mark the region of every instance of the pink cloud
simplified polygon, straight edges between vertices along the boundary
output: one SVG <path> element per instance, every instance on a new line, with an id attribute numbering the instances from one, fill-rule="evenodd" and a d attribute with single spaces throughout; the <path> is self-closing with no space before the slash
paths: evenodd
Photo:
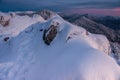
<path id="1" fill-rule="evenodd" d="M 114 8 L 116 9 L 112 9 L 115 11 L 120 13 L 120 8 Z"/>
<path id="2" fill-rule="evenodd" d="M 120 16 L 120 8 L 116 8 L 114 9 L 74 9 L 66 11 L 66 12 L 79 13 L 84 14 L 88 13 L 89 14 L 94 14 L 105 15 L 116 16 Z"/>

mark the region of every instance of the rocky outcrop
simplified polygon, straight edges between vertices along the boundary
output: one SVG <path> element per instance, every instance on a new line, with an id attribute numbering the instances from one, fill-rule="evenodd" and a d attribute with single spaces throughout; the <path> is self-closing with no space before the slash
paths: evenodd
<path id="1" fill-rule="evenodd" d="M 51 18 L 57 14 L 49 10 L 44 10 L 36 13 L 38 13 L 38 14 L 46 20 L 50 19 Z"/>
<path id="2" fill-rule="evenodd" d="M 115 58 L 118 60 L 120 60 L 120 44 L 116 42 L 117 43 L 112 43 L 111 41 L 111 47 L 113 48 L 111 48 Z"/>
<path id="3" fill-rule="evenodd" d="M 59 24 L 59 23 L 56 25 L 53 24 L 51 25 L 50 26 L 48 29 L 44 29 L 43 36 L 43 41 L 46 43 L 44 44 L 51 45 L 49 44 L 53 41 L 57 34 L 58 33 L 57 28 Z"/>
<path id="4" fill-rule="evenodd" d="M 4 40 L 6 43 L 10 38 L 9 37 L 5 37 Z"/>
<path id="5" fill-rule="evenodd" d="M 10 18 L 6 17 L 8 16 L 0 15 L 0 24 L 4 27 L 8 26 L 10 21 Z"/>

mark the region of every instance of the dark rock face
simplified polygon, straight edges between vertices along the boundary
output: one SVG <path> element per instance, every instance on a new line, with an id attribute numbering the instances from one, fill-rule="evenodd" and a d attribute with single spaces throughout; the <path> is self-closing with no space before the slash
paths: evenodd
<path id="1" fill-rule="evenodd" d="M 118 29 L 120 30 L 120 18 L 118 18 L 110 16 L 105 16 L 100 18 L 90 17 L 88 15 L 88 18 L 98 23 L 100 23 L 106 26 L 115 30 L 119 30 Z"/>
<path id="2" fill-rule="evenodd" d="M 76 24 L 83 27 L 87 30 L 91 32 L 91 33 L 100 34 L 106 35 L 107 38 L 112 42 L 116 42 L 120 41 L 120 40 L 117 35 L 115 31 L 101 24 L 99 24 L 86 18 L 87 17 L 83 17 L 80 19 L 75 21 L 74 24 Z"/>
<path id="3" fill-rule="evenodd" d="M 38 13 L 38 14 L 46 20 L 50 19 L 51 18 L 55 15 L 57 14 L 53 12 L 48 10 L 44 10 L 36 13 Z"/>
<path id="4" fill-rule="evenodd" d="M 56 36 L 58 32 L 57 31 L 57 27 L 59 26 L 51 25 L 49 28 L 44 30 L 43 35 L 43 39 L 44 41 L 47 45 L 51 45 L 50 44 L 54 39 Z"/>
<path id="5" fill-rule="evenodd" d="M 9 25 L 9 21 L 11 20 L 6 20 L 5 21 L 4 16 L 0 16 L 0 24 L 4 27 L 8 26 Z"/>
<path id="6" fill-rule="evenodd" d="M 9 37 L 5 37 L 4 40 L 5 42 L 9 40 Z"/>
<path id="7" fill-rule="evenodd" d="M 111 41 L 111 47 L 113 48 L 111 48 L 114 54 L 114 57 L 118 60 L 120 57 L 120 44 L 118 43 L 112 43 Z"/>

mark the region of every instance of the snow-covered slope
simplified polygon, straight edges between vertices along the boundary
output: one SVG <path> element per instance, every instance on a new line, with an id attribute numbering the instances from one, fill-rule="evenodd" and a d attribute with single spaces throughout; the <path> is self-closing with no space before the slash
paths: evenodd
<path id="1" fill-rule="evenodd" d="M 36 14 L 37 15 L 33 15 L 33 17 L 24 16 L 20 16 L 13 14 L 15 13 L 6 14 L 0 13 L 0 16 L 3 16 L 5 21 L 8 20 L 9 20 L 9 24 L 8 25 L 4 27 L 5 26 L 0 25 L 0 35 L 5 35 L 9 34 L 13 36 L 16 36 L 25 29 L 29 26 L 38 22 L 39 21 L 40 22 L 44 22 L 44 19 L 40 16 Z M 15 16 L 11 16 L 11 14 L 13 15 Z"/>
<path id="2" fill-rule="evenodd" d="M 77 14 L 67 15 L 63 13 L 60 15 L 66 20 L 72 23 L 82 27 L 86 29 L 88 31 L 95 34 L 100 34 L 105 35 L 110 42 L 111 48 L 111 50 L 113 54 L 112 54 L 118 63 L 119 63 L 120 59 L 120 36 L 119 32 L 120 28 L 119 26 L 120 22 L 120 19 L 112 16 L 99 16 L 95 15 L 83 14 L 84 15 Z"/>
<path id="3" fill-rule="evenodd" d="M 113 58 L 108 55 L 110 52 L 110 46 L 108 41 L 105 36 L 92 34 L 88 32 L 83 28 L 73 25 L 65 21 L 60 17 L 56 15 L 51 18 L 47 20 L 43 20 L 43 18 L 39 17 L 41 16 L 32 18 L 27 16 L 19 16 L 17 15 L 10 19 L 10 25 L 6 27 L 0 26 L 2 31 L 4 31 L 0 33 L 0 80 L 120 80 L 120 68 L 117 64 Z M 50 42 L 50 45 L 46 44 L 46 40 Z"/>

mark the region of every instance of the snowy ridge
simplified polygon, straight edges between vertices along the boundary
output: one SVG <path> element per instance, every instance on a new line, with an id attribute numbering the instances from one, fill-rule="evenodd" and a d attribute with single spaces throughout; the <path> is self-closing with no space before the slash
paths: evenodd
<path id="1" fill-rule="evenodd" d="M 4 35 L 9 34 L 12 36 L 16 36 L 25 29 L 29 26 L 38 22 L 44 22 L 44 19 L 40 16 L 36 14 L 37 15 L 33 15 L 33 17 L 23 16 L 19 16 L 14 14 L 14 15 L 12 18 L 10 14 L 4 14 L 3 16 L 3 13 L 1 14 L 0 15 L 1 16 L 5 17 L 4 18 L 4 20 L 8 20 L 9 18 L 10 22 L 9 25 L 5 27 L 4 28 L 1 24 L 0 27 L 0 35 Z"/>
<path id="2" fill-rule="evenodd" d="M 56 15 L 48 20 L 44 20 L 40 15 L 35 15 L 34 17 L 22 16 L 15 15 L 14 18 L 10 19 L 10 25 L 6 27 L 0 26 L 0 27 L 3 32 L 0 33 L 0 80 L 120 80 L 120 68 L 113 58 L 112 58 L 108 55 L 110 52 L 110 47 L 109 42 L 105 36 L 101 35 L 92 34 L 87 31 L 83 28 L 73 25 L 63 20 L 60 16 Z M 56 35 L 50 44 L 51 45 L 46 45 L 43 39 L 43 35 L 46 29 L 47 30 L 49 31 L 45 34 L 48 35 L 48 34 L 52 35 L 51 32 L 52 29 L 48 29 L 51 25 L 56 27 L 53 28 L 57 28 L 57 32 Z M 5 37 L 9 37 L 8 39 Z"/>

